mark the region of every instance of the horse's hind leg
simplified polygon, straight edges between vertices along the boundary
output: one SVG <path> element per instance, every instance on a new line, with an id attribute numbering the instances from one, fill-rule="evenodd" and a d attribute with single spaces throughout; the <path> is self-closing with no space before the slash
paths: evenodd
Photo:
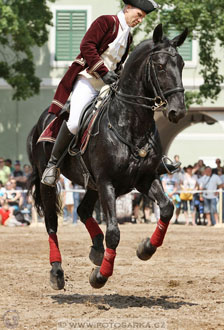
<path id="1" fill-rule="evenodd" d="M 100 266 L 102 262 L 104 254 L 104 247 L 103 243 L 104 237 L 103 233 L 95 219 L 92 216 L 95 204 L 98 198 L 98 194 L 97 191 L 89 190 L 88 189 L 77 210 L 78 215 L 79 215 L 81 220 L 85 225 L 89 233 L 92 240 L 93 246 L 92 244 L 89 256 L 90 259 L 95 265 Z"/>
<path id="2" fill-rule="evenodd" d="M 55 188 L 46 186 L 47 185 L 40 184 L 41 198 L 42 199 L 46 228 L 49 236 L 50 258 L 50 263 L 52 267 L 50 274 L 50 283 L 52 288 L 56 290 L 60 290 L 64 288 L 65 283 L 64 278 L 64 273 L 61 264 L 62 260 L 58 242 L 57 235 L 58 220 L 57 211 L 59 211 L 59 207 L 58 196 Z"/>
<path id="3" fill-rule="evenodd" d="M 137 256 L 142 260 L 146 260 L 150 259 L 155 252 L 158 247 L 162 245 L 168 226 L 173 214 L 174 208 L 173 204 L 167 196 L 165 195 L 160 179 L 156 178 L 152 183 L 149 191 L 148 192 L 148 197 L 154 197 L 158 204 L 160 208 L 160 218 L 158 222 L 155 230 L 151 238 L 147 238 L 140 243 L 137 249 Z"/>

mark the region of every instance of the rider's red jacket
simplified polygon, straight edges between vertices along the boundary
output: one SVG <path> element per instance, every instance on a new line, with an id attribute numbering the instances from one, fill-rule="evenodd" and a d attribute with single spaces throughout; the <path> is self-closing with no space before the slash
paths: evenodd
<path id="1" fill-rule="evenodd" d="M 76 78 L 78 74 L 82 71 L 87 68 L 87 72 L 94 75 L 97 78 L 103 77 L 108 71 L 108 70 L 100 56 L 107 49 L 109 44 L 114 41 L 118 33 L 119 27 L 119 18 L 115 15 L 105 15 L 101 16 L 94 21 L 86 33 L 81 43 L 80 47 L 81 53 L 77 56 L 75 60 L 69 68 L 60 82 L 58 86 L 51 105 L 48 111 L 57 115 L 61 112 L 60 111 L 66 102 L 71 92 Z M 117 67 L 124 62 L 128 54 L 129 48 L 132 41 L 132 37 L 133 36 L 129 35 L 127 47 L 125 54 L 124 54 L 120 63 L 118 63 Z"/>

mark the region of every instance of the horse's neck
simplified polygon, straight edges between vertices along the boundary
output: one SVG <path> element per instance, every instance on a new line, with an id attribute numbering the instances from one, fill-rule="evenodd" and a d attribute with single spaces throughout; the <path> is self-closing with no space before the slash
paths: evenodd
<path id="1" fill-rule="evenodd" d="M 123 72 L 122 72 L 118 86 L 118 91 L 122 98 L 117 97 L 115 92 L 115 99 L 114 106 L 112 105 L 113 116 L 119 130 L 125 129 L 125 133 L 130 134 L 135 138 L 142 138 L 154 125 L 154 114 L 150 107 L 141 106 L 139 103 L 150 106 L 149 100 L 143 98 L 151 98 L 154 96 L 153 91 L 146 86 L 147 62 L 146 48 L 144 51 L 131 54 L 126 63 Z"/>
<path id="2" fill-rule="evenodd" d="M 150 131 L 151 131 L 155 124 L 153 113 L 151 110 L 135 104 L 131 104 L 125 101 L 131 101 L 123 97 L 124 101 L 118 100 L 115 95 L 114 103 L 112 101 L 110 113 L 111 113 L 111 118 L 113 123 L 122 135 L 132 136 L 132 138 L 136 139 L 140 139 L 146 135 Z M 136 102 L 136 98 L 132 98 L 133 102 Z"/>
<path id="3" fill-rule="evenodd" d="M 122 100 L 117 100 L 116 102 L 119 114 L 118 112 L 116 115 L 119 116 L 119 122 L 125 126 L 129 126 L 132 131 L 133 127 L 135 132 L 140 132 L 140 134 L 150 130 L 150 126 L 154 124 L 154 112 L 148 107 L 144 107 L 150 105 L 147 99 L 143 99 L 144 97 L 146 98 L 150 97 L 148 96 L 145 90 L 143 81 L 141 75 L 135 79 L 133 75 L 130 72 L 130 76 L 125 79 L 123 79 L 119 85 L 118 91 L 123 95 L 129 95 L 127 96 L 122 96 Z"/>
<path id="4" fill-rule="evenodd" d="M 146 42 L 143 42 L 141 47 L 139 47 L 137 51 L 133 51 L 126 62 L 120 78 L 118 87 L 120 91 L 127 94 L 131 94 L 136 96 L 140 96 L 153 98 L 155 95 L 152 87 L 147 80 L 148 70 L 148 63 L 150 50 L 152 49 L 152 45 L 148 39 Z"/>

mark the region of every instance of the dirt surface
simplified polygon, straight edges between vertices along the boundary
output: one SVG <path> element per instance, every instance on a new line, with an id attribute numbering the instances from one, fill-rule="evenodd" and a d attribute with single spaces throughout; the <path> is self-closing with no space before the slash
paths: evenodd
<path id="1" fill-rule="evenodd" d="M 107 283 L 105 287 L 98 290 L 91 288 L 88 279 L 93 266 L 88 258 L 90 243 L 90 239 L 83 225 L 74 226 L 70 225 L 59 227 L 59 239 L 66 281 L 65 290 L 55 291 L 49 285 L 48 239 L 44 226 L 17 228 L 8 228 L 0 227 L 0 249 L 1 253 L 0 276 L 1 280 L 0 295 L 0 329 L 76 329 L 80 328 L 88 329 L 91 325 L 93 329 L 224 329 L 224 228 L 198 226 L 170 225 L 164 244 L 149 261 L 140 261 L 136 255 L 136 249 L 139 242 L 154 230 L 156 224 L 126 224 L 120 226 L 121 234 L 121 240 L 117 252 L 114 273 Z M 77 325 L 76 320 L 80 322 L 90 322 Z M 106 226 L 102 226 L 104 233 Z"/>

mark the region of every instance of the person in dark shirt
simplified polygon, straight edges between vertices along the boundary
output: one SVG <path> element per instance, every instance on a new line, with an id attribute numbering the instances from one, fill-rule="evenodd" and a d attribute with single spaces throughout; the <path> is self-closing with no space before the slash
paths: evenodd
<path id="1" fill-rule="evenodd" d="M 21 168 L 21 165 L 19 160 L 16 160 L 14 166 L 13 178 L 16 180 L 16 189 L 20 189 L 22 190 L 26 187 L 26 183 L 27 179 L 25 175 L 24 174 L 24 173 Z"/>
<path id="2" fill-rule="evenodd" d="M 5 159 L 5 166 L 8 166 L 10 169 L 11 174 L 13 175 L 14 167 L 12 165 L 12 160 L 10 159 Z"/>

